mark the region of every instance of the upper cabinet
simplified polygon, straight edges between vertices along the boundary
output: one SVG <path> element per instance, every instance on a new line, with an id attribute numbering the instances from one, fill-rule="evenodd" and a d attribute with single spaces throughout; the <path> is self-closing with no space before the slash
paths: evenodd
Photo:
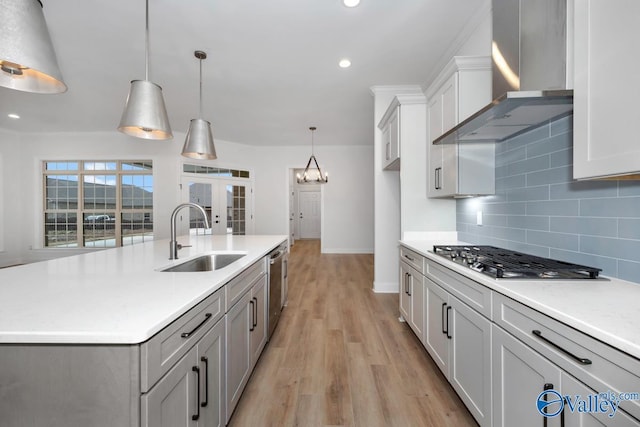
<path id="1" fill-rule="evenodd" d="M 640 173 L 640 142 L 631 128 L 640 121 L 640 109 L 637 104 L 640 97 L 640 84 L 634 75 L 640 65 L 636 51 L 640 42 L 640 36 L 636 29 L 640 12 L 640 3 L 636 0 L 620 0 L 615 2 L 587 0 L 575 0 L 574 13 L 574 155 L 573 175 L 575 179 L 596 178 Z"/>
<path id="2" fill-rule="evenodd" d="M 436 145 L 431 144 L 435 139 L 486 105 L 491 101 L 491 62 L 490 57 L 454 57 L 447 65 L 427 90 L 428 139 L 427 143 L 429 147 L 427 151 L 429 170 L 427 175 L 428 197 L 454 197 L 493 194 L 495 190 L 495 150 L 494 143 L 460 143 Z"/>
<path id="3" fill-rule="evenodd" d="M 402 95 L 398 95 L 393 99 L 377 127 L 382 131 L 383 138 L 382 150 L 383 170 L 400 170 L 400 157 L 402 140 L 412 140 L 421 136 L 424 138 L 424 134 L 420 135 L 416 130 L 414 115 L 415 111 L 422 111 L 426 102 L 424 95 L 420 94 L 406 94 Z M 424 122 L 424 115 L 421 120 Z"/>

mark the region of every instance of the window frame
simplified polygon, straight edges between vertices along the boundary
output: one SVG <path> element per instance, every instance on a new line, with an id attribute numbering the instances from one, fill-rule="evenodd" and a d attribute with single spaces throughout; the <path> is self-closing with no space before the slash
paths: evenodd
<path id="1" fill-rule="evenodd" d="M 122 214 L 149 214 L 151 218 L 151 234 L 147 239 L 143 238 L 142 242 L 154 240 L 154 206 L 156 202 L 155 194 L 155 176 L 153 172 L 153 160 L 146 158 L 144 159 L 129 159 L 125 160 L 99 159 L 92 160 L 84 159 L 41 159 L 40 164 L 42 197 L 39 223 L 42 228 L 39 233 L 43 249 L 63 250 L 61 249 L 99 250 L 118 247 L 129 246 L 136 243 L 128 243 L 123 242 Z M 67 176 L 76 175 L 78 184 L 77 193 L 77 205 L 75 209 L 48 209 L 47 194 L 47 184 L 48 178 L 56 175 Z M 91 182 L 84 179 L 88 176 L 115 176 L 115 204 L 113 208 L 84 208 L 85 184 Z M 150 208 L 139 208 L 123 209 L 122 184 L 123 176 L 132 176 L 130 175 L 152 176 L 151 204 Z M 86 246 L 85 241 L 85 215 L 99 215 L 108 212 L 114 214 L 114 232 L 115 246 Z M 72 213 L 76 215 L 76 233 L 75 244 L 71 240 L 60 246 L 47 244 L 47 215 L 52 213 Z M 77 164 L 77 168 L 64 170 L 54 169 L 47 169 L 47 165 L 53 163 L 64 163 Z M 115 164 L 115 169 L 104 168 L 88 169 L 86 164 Z M 124 169 L 123 166 L 128 164 L 148 165 L 148 168 L 133 169 Z"/>

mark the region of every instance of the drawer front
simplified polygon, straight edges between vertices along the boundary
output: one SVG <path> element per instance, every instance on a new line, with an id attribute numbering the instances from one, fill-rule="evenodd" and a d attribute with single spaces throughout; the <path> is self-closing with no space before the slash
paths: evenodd
<path id="1" fill-rule="evenodd" d="M 202 336 L 224 316 L 225 287 L 223 287 L 208 297 L 150 339 L 141 345 L 141 389 L 143 393 L 149 390 Z"/>
<path id="2" fill-rule="evenodd" d="M 446 290 L 486 317 L 492 319 L 492 290 L 443 266 L 426 258 L 425 262 L 426 266 L 426 276 L 441 286 Z"/>
<path id="3" fill-rule="evenodd" d="M 266 273 L 267 269 L 267 258 L 265 257 L 255 263 L 239 275 L 226 284 L 226 301 L 225 312 L 229 310 L 251 287 L 253 284 L 261 275 Z"/>
<path id="4" fill-rule="evenodd" d="M 424 274 L 425 270 L 423 264 L 423 256 L 401 245 L 400 250 L 400 259 L 405 262 L 411 266 L 416 270 L 422 274 Z"/>
<path id="5" fill-rule="evenodd" d="M 640 361 L 579 331 L 504 296 L 496 293 L 494 297 L 494 321 L 532 348 L 591 388 L 599 392 L 640 392 Z M 620 407 L 640 420 L 640 400 L 622 401 Z"/>

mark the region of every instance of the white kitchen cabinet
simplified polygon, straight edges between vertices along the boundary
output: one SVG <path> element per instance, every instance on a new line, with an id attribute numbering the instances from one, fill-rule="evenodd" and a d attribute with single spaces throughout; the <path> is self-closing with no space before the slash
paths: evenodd
<path id="1" fill-rule="evenodd" d="M 251 288 L 251 300 L 253 303 L 252 307 L 253 312 L 251 316 L 250 339 L 251 367 L 253 368 L 257 362 L 267 342 L 268 336 L 268 314 L 267 285 L 267 276 L 265 275 Z"/>
<path id="2" fill-rule="evenodd" d="M 543 417 L 538 411 L 536 406 L 537 398 L 543 391 L 553 389 L 560 392 L 561 382 L 561 371 L 558 367 L 511 335 L 498 326 L 493 325 L 493 342 L 492 346 L 493 368 L 493 425 L 497 427 L 539 427 L 543 422 Z M 548 417 L 545 425 L 549 427 L 560 426 L 560 417 Z M 555 411 L 559 409 L 558 405 L 549 406 L 549 411 Z"/>
<path id="3" fill-rule="evenodd" d="M 613 417 L 609 417 L 609 413 L 581 412 L 576 410 L 571 411 L 569 406 L 565 404 L 563 413 L 558 417 L 564 420 L 562 425 L 568 427 L 586 427 L 597 426 L 620 427 L 638 427 L 640 423 L 622 410 L 618 409 Z M 583 384 L 573 377 L 563 372 L 561 375 L 562 389 L 562 396 L 569 396 L 575 400 L 578 396 L 582 399 L 588 399 L 588 396 L 598 394 L 596 391 Z"/>
<path id="4" fill-rule="evenodd" d="M 415 118 L 417 114 L 423 124 L 425 119 L 423 112 L 426 104 L 426 98 L 421 94 L 400 94 L 393 99 L 379 123 L 378 127 L 382 132 L 382 150 L 383 170 L 400 170 L 401 166 L 401 148 L 404 141 L 412 142 L 418 140 L 422 141 L 424 138 L 424 131 L 421 125 L 416 123 Z"/>
<path id="5" fill-rule="evenodd" d="M 426 320 L 425 331 L 425 346 L 427 350 L 436 364 L 445 376 L 448 375 L 449 353 L 449 339 L 447 333 L 448 326 L 447 321 L 447 310 L 449 299 L 449 293 L 435 283 L 429 278 L 425 278 L 425 316 Z"/>
<path id="6" fill-rule="evenodd" d="M 424 276 L 403 260 L 400 264 L 400 310 L 403 317 L 408 323 L 420 341 L 424 342 L 424 286 L 423 282 Z"/>
<path id="7" fill-rule="evenodd" d="M 482 426 L 491 426 L 492 421 L 491 382 L 491 325 L 490 321 L 471 308 L 454 297 L 450 296 L 448 309 L 450 317 L 449 324 L 450 356 L 449 381 L 478 423 Z"/>
<path id="8" fill-rule="evenodd" d="M 557 368 L 562 374 L 561 386 L 558 390 L 562 395 L 573 394 L 572 388 L 565 388 L 567 378 L 573 377 L 590 389 L 599 393 L 610 392 L 617 393 L 640 390 L 640 361 L 605 344 L 515 301 L 496 293 L 494 297 L 494 320 L 498 328 L 505 330 L 524 346 Z M 606 420 L 591 414 L 572 414 L 565 411 L 565 422 L 577 416 L 578 421 L 572 420 L 570 425 L 601 425 L 596 423 L 595 419 Z M 618 412 L 640 418 L 640 400 L 628 400 L 621 402 Z M 501 367 L 504 377 L 508 378 L 516 374 L 510 365 Z M 539 384 L 529 391 L 523 387 L 521 391 L 532 395 L 540 392 Z M 500 400 L 495 402 L 494 411 L 508 411 L 508 407 L 500 409 Z M 639 420 L 630 425 L 640 426 Z M 498 335 L 494 330 L 494 340 Z M 614 425 L 607 422 L 603 425 Z"/>
<path id="9" fill-rule="evenodd" d="M 464 143 L 433 145 L 434 140 L 483 107 L 491 101 L 491 65 L 489 57 L 454 57 L 447 65 L 427 90 L 428 141 L 427 162 L 429 169 L 427 176 L 427 197 L 449 197 L 493 194 L 495 190 L 495 143 Z"/>
<path id="10" fill-rule="evenodd" d="M 640 84 L 634 76 L 640 65 L 640 61 L 635 53 L 640 42 L 640 33 L 635 31 L 640 13 L 640 3 L 636 0 L 619 0 L 614 2 L 602 0 L 575 0 L 574 13 L 574 57 L 573 178 L 586 179 L 640 173 L 640 145 L 635 128 L 640 117 L 637 102 L 640 97 Z"/>

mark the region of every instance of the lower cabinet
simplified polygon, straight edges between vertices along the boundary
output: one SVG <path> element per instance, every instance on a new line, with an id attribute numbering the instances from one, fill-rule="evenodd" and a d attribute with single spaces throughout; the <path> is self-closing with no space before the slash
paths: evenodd
<path id="1" fill-rule="evenodd" d="M 539 427 L 543 424 L 549 427 L 560 425 L 559 418 L 547 418 L 546 423 L 544 416 L 539 413 L 536 404 L 538 396 L 546 390 L 559 390 L 561 382 L 561 372 L 559 368 L 545 358 L 499 327 L 493 325 L 493 371 L 494 427 Z M 554 411 L 558 406 L 550 407 L 548 411 Z"/>
<path id="2" fill-rule="evenodd" d="M 426 277 L 425 282 L 425 303 L 427 315 L 425 339 L 425 346 L 435 362 L 442 371 L 474 417 L 481 426 L 491 426 L 491 322 Z"/>
<path id="3" fill-rule="evenodd" d="M 224 397 L 225 389 L 224 385 L 225 355 L 224 349 L 225 337 L 225 322 L 224 317 L 205 334 L 201 340 L 177 363 L 168 372 L 150 391 L 141 397 L 141 408 L 142 426 L 176 427 L 199 426 L 223 426 L 227 423 L 224 414 Z"/>
<path id="4" fill-rule="evenodd" d="M 240 398 L 251 373 L 267 341 L 268 316 L 267 297 L 267 276 L 263 274 L 232 308 L 227 312 L 227 341 L 226 345 L 227 357 L 226 411 L 226 422 L 228 422 Z"/>
<path id="5" fill-rule="evenodd" d="M 423 282 L 424 276 L 416 270 L 403 261 L 400 261 L 400 308 L 401 314 L 421 341 L 424 341 L 424 287 Z"/>

